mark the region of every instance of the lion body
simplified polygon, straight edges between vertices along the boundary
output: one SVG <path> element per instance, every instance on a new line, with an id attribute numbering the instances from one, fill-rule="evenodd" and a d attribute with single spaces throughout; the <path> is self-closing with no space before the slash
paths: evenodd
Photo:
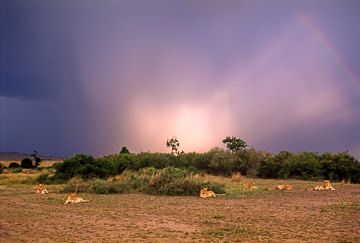
<path id="1" fill-rule="evenodd" d="M 38 194 L 47 194 L 48 192 L 45 188 L 43 184 L 38 184 L 36 192 Z"/>
<path id="2" fill-rule="evenodd" d="M 283 185 L 278 185 L 277 184 L 276 189 L 281 190 L 292 190 L 293 189 L 291 185 L 289 184 L 285 184 Z"/>
<path id="3" fill-rule="evenodd" d="M 335 188 L 331 185 L 330 180 L 324 180 L 325 185 L 319 185 L 312 189 L 315 190 L 324 190 L 329 191 L 327 190 L 335 191 Z"/>
<path id="4" fill-rule="evenodd" d="M 252 182 L 248 184 L 243 184 L 243 188 L 250 188 L 257 189 L 257 187 L 256 187 L 254 182 Z"/>
<path id="5" fill-rule="evenodd" d="M 84 199 L 80 197 L 76 197 L 76 192 L 74 193 L 69 193 L 69 195 L 67 199 L 64 204 L 68 204 L 69 203 L 73 204 L 80 203 L 84 203 L 89 201 L 91 200 L 84 200 Z"/>
<path id="6" fill-rule="evenodd" d="M 200 197 L 204 198 L 213 197 L 211 196 L 216 197 L 215 193 L 212 191 L 208 191 L 208 190 L 207 186 L 206 188 L 202 188 L 202 190 L 200 192 Z"/>

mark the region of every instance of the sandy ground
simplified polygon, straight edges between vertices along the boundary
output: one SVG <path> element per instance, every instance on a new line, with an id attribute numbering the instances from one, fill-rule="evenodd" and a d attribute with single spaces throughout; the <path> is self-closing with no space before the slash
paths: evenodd
<path id="1" fill-rule="evenodd" d="M 92 201 L 83 204 L 63 205 L 68 195 L 59 193 L 49 186 L 50 195 L 35 195 L 35 186 L 21 186 L 0 186 L 0 237 L 1 243 L 8 242 L 236 242 L 257 242 L 261 241 L 272 242 L 360 242 L 360 185 L 351 185 L 337 186 L 335 191 L 317 191 L 298 189 L 289 192 L 273 190 L 258 190 L 253 193 L 234 196 L 219 196 L 215 198 L 155 196 L 138 194 L 125 194 L 107 195 L 81 194 L 77 195 Z"/>

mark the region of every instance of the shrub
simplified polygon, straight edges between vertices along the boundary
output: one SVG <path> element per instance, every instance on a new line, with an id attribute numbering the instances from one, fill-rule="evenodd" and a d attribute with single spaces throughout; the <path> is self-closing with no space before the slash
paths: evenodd
<path id="1" fill-rule="evenodd" d="M 240 172 L 237 173 L 232 175 L 231 181 L 234 182 L 241 182 L 242 181 L 244 177 L 242 176 Z"/>
<path id="2" fill-rule="evenodd" d="M 298 154 L 294 154 L 288 151 L 281 151 L 279 154 L 261 162 L 259 167 L 257 170 L 257 176 L 264 178 L 282 178 L 284 179 L 291 178 L 307 180 L 311 179 L 315 180 L 322 179 L 329 179 L 333 181 L 350 180 L 354 183 L 360 182 L 360 164 L 353 156 L 349 155 L 347 151 L 336 154 L 325 153 L 321 155 L 314 152 L 298 152 Z"/>
<path id="3" fill-rule="evenodd" d="M 60 167 L 62 163 L 58 162 L 60 163 L 55 163 L 50 167 L 52 168 L 56 169 L 55 170 L 59 168 Z"/>
<path id="4" fill-rule="evenodd" d="M 9 165 L 9 168 L 16 168 L 20 167 L 20 164 L 19 164 L 15 162 L 11 162 Z"/>
<path id="5" fill-rule="evenodd" d="M 19 173 L 23 171 L 23 168 L 19 167 L 17 168 L 16 168 L 12 171 L 15 173 Z"/>
<path id="6" fill-rule="evenodd" d="M 33 168 L 33 164 L 32 160 L 28 158 L 24 158 L 21 162 L 21 167 L 24 168 L 28 168 L 26 169 L 30 168 Z"/>
<path id="7" fill-rule="evenodd" d="M 212 157 L 209 165 L 211 174 L 214 174 L 230 176 L 235 170 L 235 167 L 236 161 L 231 151 L 226 151 L 222 149 L 217 149 L 215 153 Z"/>
<path id="8" fill-rule="evenodd" d="M 0 174 L 2 174 L 4 170 L 5 166 L 4 165 L 0 163 Z"/>
<path id="9" fill-rule="evenodd" d="M 264 178 L 279 178 L 281 175 L 281 178 L 286 178 L 288 177 L 288 173 L 287 165 L 288 167 L 288 162 L 293 155 L 294 157 L 294 154 L 288 151 L 281 151 L 279 154 L 272 157 L 267 160 L 261 161 L 259 168 L 257 170 L 257 176 Z M 285 169 L 282 168 L 287 168 Z"/>
<path id="10" fill-rule="evenodd" d="M 38 175 L 35 180 L 37 182 L 35 183 L 50 184 L 50 180 L 49 173 L 43 173 L 39 175 Z"/>
<path id="11" fill-rule="evenodd" d="M 360 163 L 352 156 L 346 151 L 336 154 L 325 153 L 320 157 L 320 161 L 322 168 L 322 174 L 325 179 L 329 179 L 334 181 L 349 180 L 354 183 L 360 183 Z"/>
<path id="12" fill-rule="evenodd" d="M 123 146 L 120 152 L 118 153 L 121 154 L 130 154 L 130 152 L 127 148 L 126 146 Z"/>
<path id="13" fill-rule="evenodd" d="M 251 149 L 244 149 L 238 150 L 235 154 L 235 159 L 234 172 L 240 172 L 242 175 L 254 177 L 256 174 L 256 172 L 260 165 L 262 161 L 264 161 L 270 158 L 271 154 L 267 152 L 263 151 L 257 151 L 253 148 L 249 148 Z"/>
<path id="14" fill-rule="evenodd" d="M 115 167 L 116 173 L 120 174 L 127 169 L 134 168 L 136 165 L 138 161 L 137 156 L 133 154 L 127 153 L 122 153 L 118 154 L 108 155 L 104 157 L 106 159 L 112 163 L 113 163 Z"/>
<path id="15" fill-rule="evenodd" d="M 193 176 L 186 170 L 172 167 L 168 167 L 163 169 L 145 168 L 141 169 L 138 171 L 132 171 L 128 170 L 124 171 L 120 177 L 113 181 L 106 180 L 94 179 L 83 182 L 77 187 L 79 192 L 83 191 L 101 194 L 118 193 L 137 192 L 155 195 L 190 195 L 194 196 L 199 194 L 201 188 L 207 186 L 217 193 L 224 193 L 224 185 L 215 182 L 207 181 L 201 178 Z M 66 192 L 70 192 L 75 191 L 73 183 L 69 182 L 62 188 Z"/>
<path id="16" fill-rule="evenodd" d="M 74 157 L 67 159 L 62 163 L 58 166 L 56 166 L 55 179 L 67 180 L 75 176 L 79 176 L 86 179 L 93 178 L 107 178 L 116 175 L 117 171 L 116 166 L 112 161 L 104 157 L 96 158 L 96 159 L 91 156 L 86 155 L 82 154 L 76 154 Z"/>
<path id="17" fill-rule="evenodd" d="M 212 168 L 210 168 L 210 163 L 215 154 L 219 151 L 220 148 L 216 147 L 212 149 L 205 153 L 199 154 L 196 155 L 194 159 L 195 167 L 200 170 L 205 171 L 209 173 L 211 172 Z"/>
<path id="18" fill-rule="evenodd" d="M 143 152 L 137 155 L 138 160 L 136 165 L 132 168 L 137 169 L 139 169 L 148 167 L 152 167 L 158 169 L 160 169 L 165 168 L 170 166 L 179 167 L 180 165 L 179 160 L 180 160 L 179 156 L 177 156 L 173 154 L 159 153 L 155 153 Z"/>

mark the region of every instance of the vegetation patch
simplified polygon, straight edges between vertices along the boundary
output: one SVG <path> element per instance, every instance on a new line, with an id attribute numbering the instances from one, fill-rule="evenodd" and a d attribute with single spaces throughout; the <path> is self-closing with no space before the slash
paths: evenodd
<path id="1" fill-rule="evenodd" d="M 145 168 L 138 171 L 126 171 L 119 176 L 108 180 L 98 179 L 86 180 L 78 184 L 74 183 L 70 181 L 64 186 L 63 191 L 66 192 L 73 192 L 77 190 L 79 192 L 86 192 L 100 194 L 123 193 L 135 192 L 153 195 L 189 196 L 193 196 L 198 195 L 202 187 L 208 187 L 216 193 L 225 193 L 225 186 L 221 183 L 210 181 L 205 177 L 194 175 L 186 169 L 181 169 L 172 167 L 168 167 L 163 169 L 156 169 L 149 167 L 151 168 Z"/>

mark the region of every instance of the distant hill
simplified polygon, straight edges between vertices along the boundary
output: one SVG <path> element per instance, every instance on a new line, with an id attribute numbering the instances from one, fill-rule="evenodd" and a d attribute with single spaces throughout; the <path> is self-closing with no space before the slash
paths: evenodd
<path id="1" fill-rule="evenodd" d="M 20 161 L 25 158 L 34 159 L 34 157 L 29 154 L 25 154 L 14 152 L 0 152 L 0 161 Z M 39 155 L 38 156 L 39 158 L 44 161 L 62 161 L 68 157 L 55 156 Z"/>

